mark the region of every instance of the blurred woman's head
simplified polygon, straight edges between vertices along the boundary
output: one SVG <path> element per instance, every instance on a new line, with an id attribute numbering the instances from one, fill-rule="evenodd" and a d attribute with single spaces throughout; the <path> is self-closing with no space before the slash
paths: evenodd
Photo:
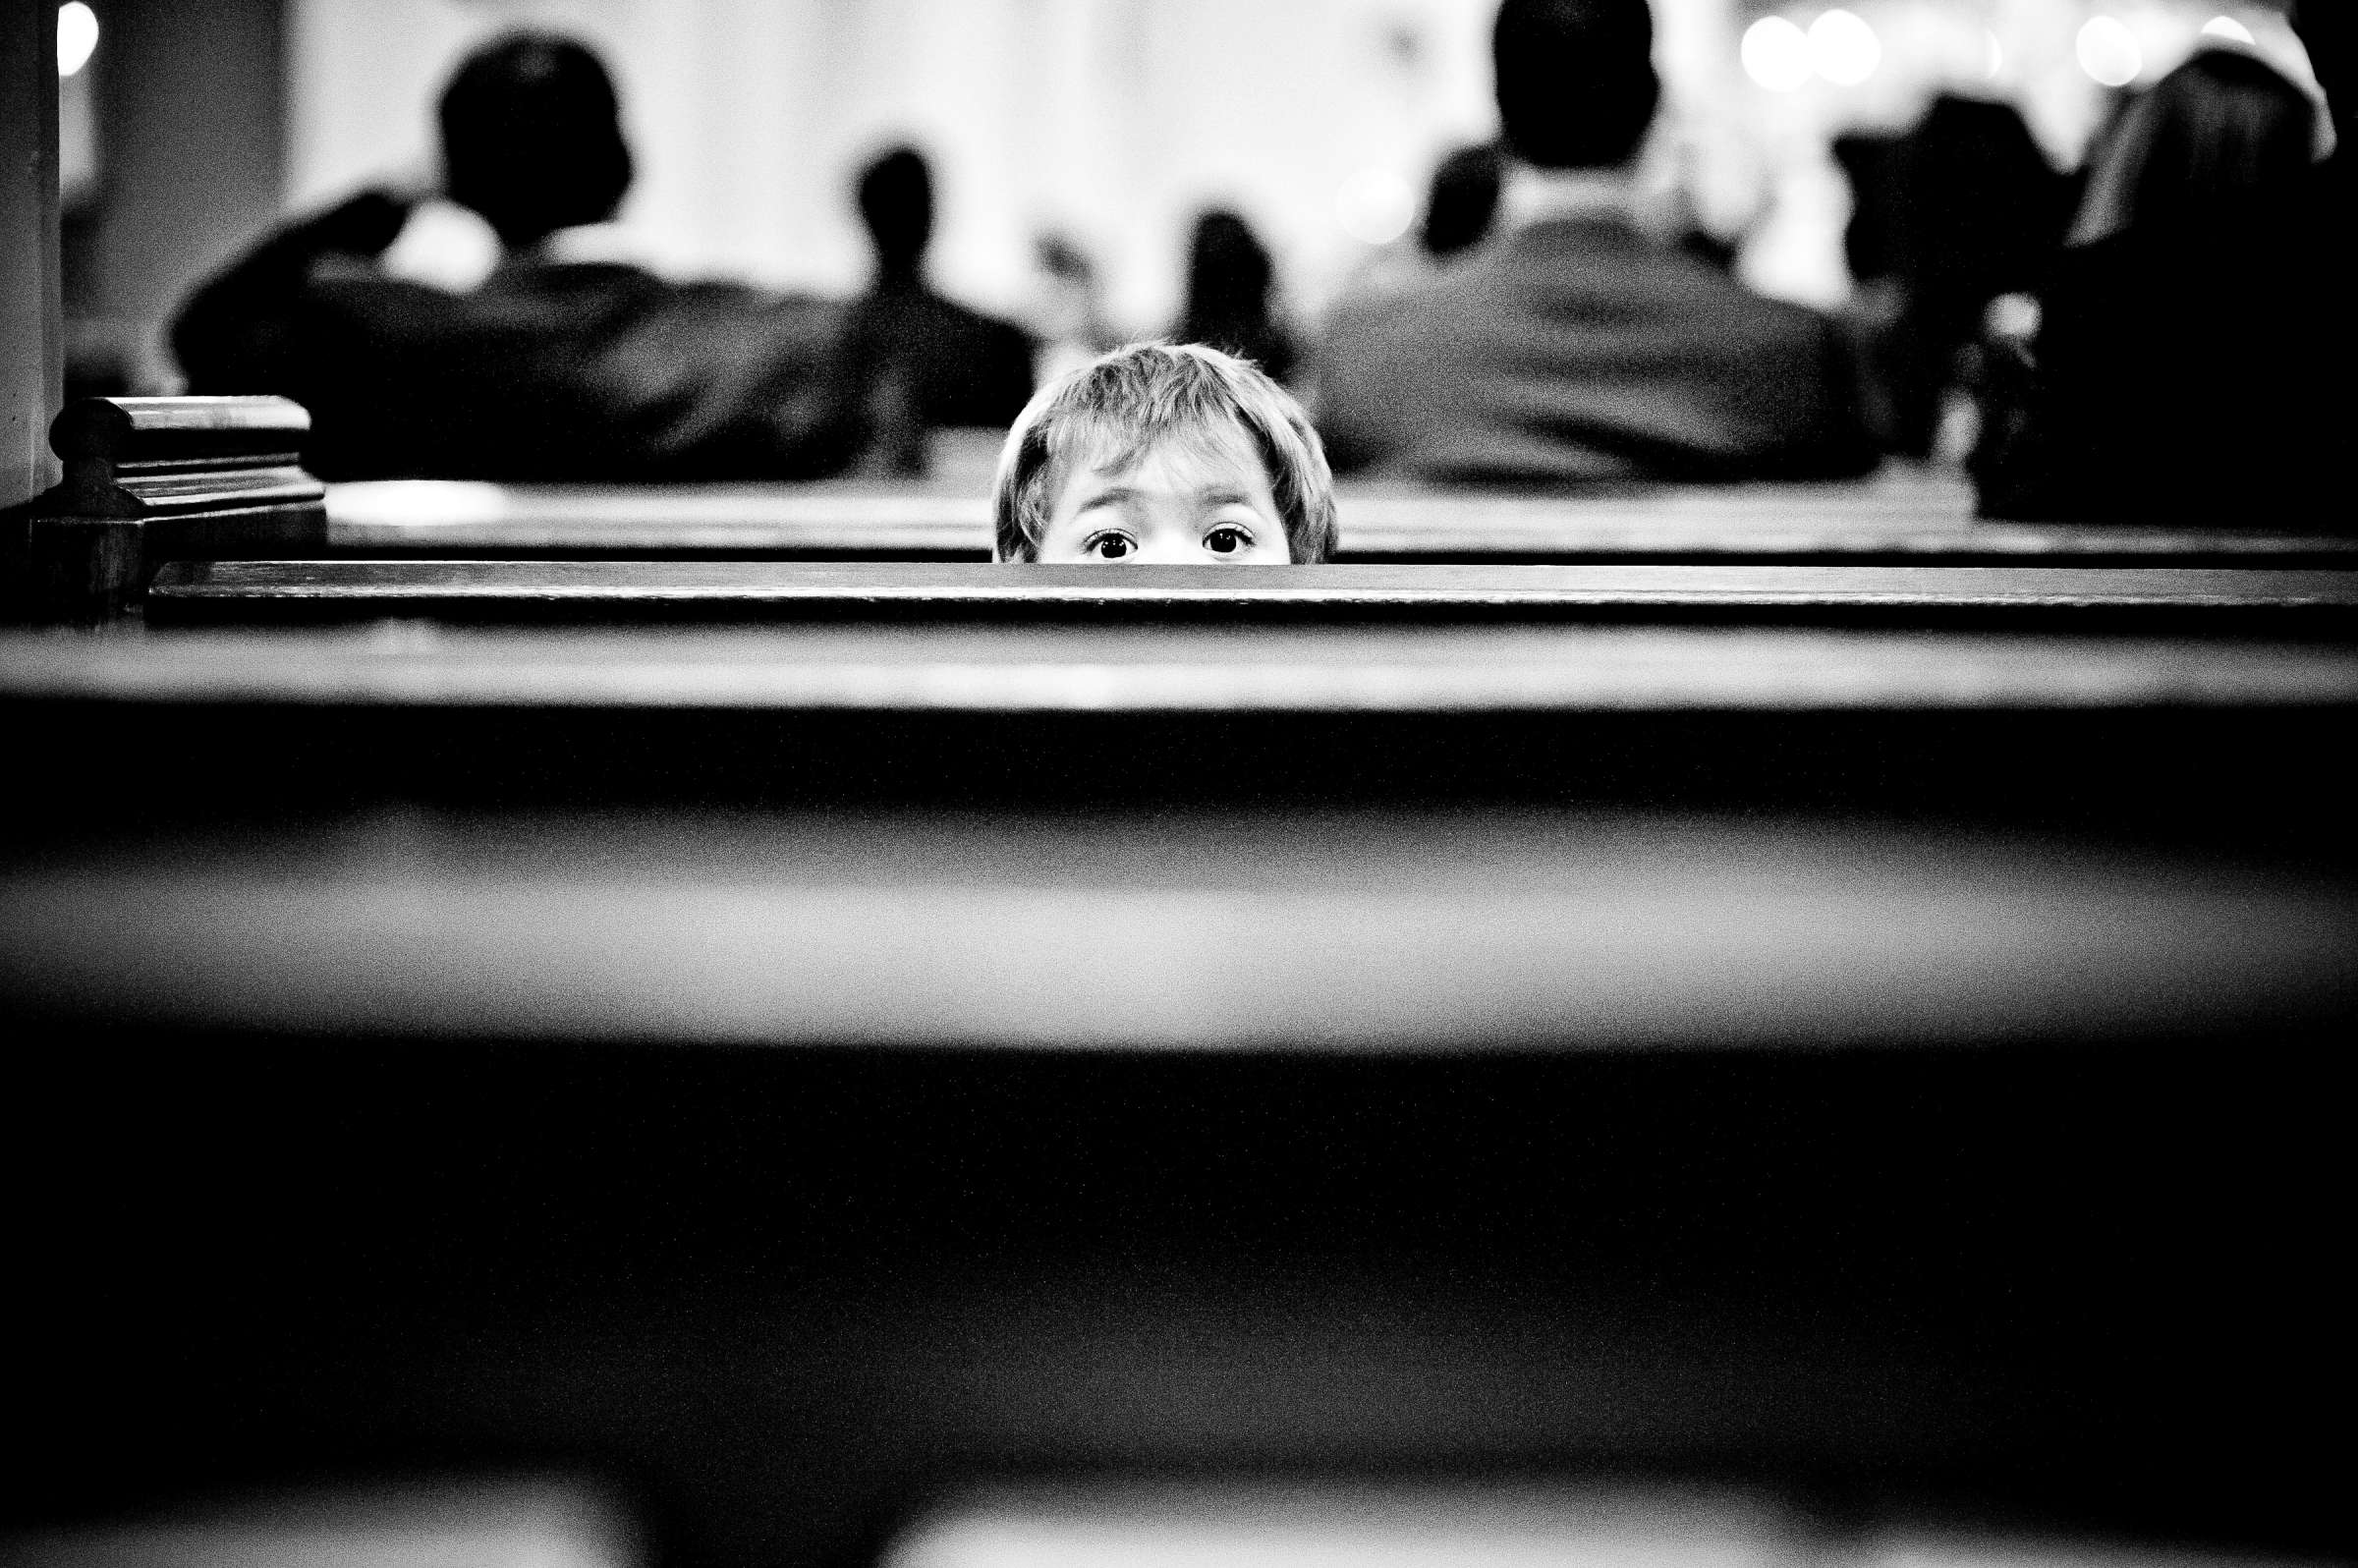
<path id="1" fill-rule="evenodd" d="M 1198 219 L 1190 245 L 1186 299 L 1176 334 L 1183 341 L 1206 344 L 1249 361 L 1281 381 L 1292 373 L 1296 352 L 1277 312 L 1273 257 L 1244 218 L 1232 211 L 1212 208 Z"/>
<path id="2" fill-rule="evenodd" d="M 2197 223 L 2298 181 L 2311 165 L 2316 146 L 2315 105 L 2297 85 L 2255 55 L 2224 47 L 2202 49 L 2129 106 L 2097 157 L 2087 195 L 2070 235 L 2073 244 L 2088 244 L 2127 229 Z"/>
<path id="3" fill-rule="evenodd" d="M 1234 211 L 1214 208 L 1200 214 L 1191 237 L 1186 297 L 1190 315 L 1218 316 L 1263 312 L 1274 277 L 1272 259 L 1247 222 Z"/>

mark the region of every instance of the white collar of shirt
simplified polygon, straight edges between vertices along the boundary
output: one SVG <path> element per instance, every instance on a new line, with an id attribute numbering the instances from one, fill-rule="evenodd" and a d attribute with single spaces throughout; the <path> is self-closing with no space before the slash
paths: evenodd
<path id="1" fill-rule="evenodd" d="M 1636 183 L 1632 173 L 1614 170 L 1544 170 L 1518 162 L 1509 165 L 1500 196 L 1500 214 L 1504 230 L 1517 231 L 1544 223 L 1567 220 L 1617 220 L 1630 223 L 1636 217 Z"/>

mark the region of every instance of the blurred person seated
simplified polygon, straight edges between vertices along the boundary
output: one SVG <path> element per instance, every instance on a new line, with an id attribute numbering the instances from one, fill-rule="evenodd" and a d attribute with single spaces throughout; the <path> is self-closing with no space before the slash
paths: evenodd
<path id="1" fill-rule="evenodd" d="M 2091 168 L 2087 192 L 2050 284 L 2015 331 L 1992 342 L 1983 388 L 1983 429 L 1972 463 L 1984 515 L 2002 518 L 2173 523 L 2300 531 L 2352 528 L 2344 508 L 2317 508 L 2320 487 L 2341 478 L 2348 400 L 2332 391 L 2350 362 L 2347 245 L 2314 165 L 2321 141 L 2317 108 L 2300 86 L 2253 53 L 2225 44 L 2202 49 L 2132 103 Z"/>
<path id="2" fill-rule="evenodd" d="M 563 261 L 555 254 L 563 231 L 610 219 L 634 178 L 612 81 L 594 53 L 567 37 L 526 32 L 495 39 L 463 62 L 438 103 L 447 196 L 488 222 L 502 245 L 502 261 L 477 290 L 457 293 L 387 275 L 379 261 L 405 227 L 416 197 L 370 190 L 274 233 L 195 293 L 175 323 L 171 340 L 195 393 L 282 393 L 306 405 L 315 420 L 307 461 L 326 478 L 419 476 L 521 480 L 800 477 L 839 471 L 858 454 L 861 411 L 837 353 L 841 308 L 724 284 L 673 285 L 630 265 Z"/>
<path id="3" fill-rule="evenodd" d="M 1318 435 L 1295 398 L 1251 363 L 1202 345 L 1140 344 L 1112 352 L 1040 390 L 1009 432 L 993 488 L 995 553 L 1000 562 L 1275 565 L 1325 562 L 1335 547 L 1333 481 Z"/>
<path id="4" fill-rule="evenodd" d="M 1023 328 L 970 308 L 935 292 L 925 277 L 925 259 L 934 226 L 934 188 L 929 164 L 916 149 L 904 146 L 884 152 L 866 167 L 856 185 L 857 205 L 872 245 L 876 266 L 870 289 L 855 306 L 848 350 L 862 381 L 870 389 L 871 418 L 881 430 L 912 424 L 921 431 L 948 426 L 1007 426 L 1022 410 L 1033 391 L 1033 343 Z M 888 432 L 879 444 L 893 444 Z"/>
<path id="5" fill-rule="evenodd" d="M 1635 162 L 1654 119 L 1660 87 L 1652 63 L 1653 23 L 1645 0 L 1505 0 L 1495 20 L 1493 52 L 1507 164 L 1495 239 L 1430 280 L 1390 297 L 1349 302 L 1331 315 L 1319 360 L 1319 422 L 1336 466 L 1447 481 L 1730 480 L 1844 476 L 1867 473 L 1875 456 L 1852 412 L 1848 364 L 1830 324 L 1810 310 L 1753 296 L 1716 268 L 1644 235 L 1635 220 Z"/>
<path id="6" fill-rule="evenodd" d="M 1204 344 L 1249 361 L 1279 382 L 1292 379 L 1299 352 L 1273 307 L 1274 266 L 1269 252 L 1242 216 L 1227 209 L 1211 209 L 1199 215 L 1191 239 L 1183 314 L 1172 335 L 1179 342 Z"/>
<path id="7" fill-rule="evenodd" d="M 1863 287 L 1851 317 L 1861 336 L 1868 420 L 1885 449 L 1918 459 L 1932 454 L 1946 398 L 1959 379 L 1959 357 L 1977 341 L 1989 303 L 2002 295 L 2036 292 L 2062 244 L 2075 194 L 2071 181 L 2049 165 L 2021 114 L 2011 105 L 1941 93 L 1913 128 L 1898 136 L 1851 135 L 1836 139 L 1833 151 L 1853 190 L 1853 214 L 1844 234 L 1848 269 Z"/>

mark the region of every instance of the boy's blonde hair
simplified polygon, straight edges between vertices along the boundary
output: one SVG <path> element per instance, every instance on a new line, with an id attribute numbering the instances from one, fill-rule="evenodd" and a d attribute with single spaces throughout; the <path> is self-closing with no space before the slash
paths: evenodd
<path id="1" fill-rule="evenodd" d="M 1332 556 L 1335 534 L 1332 476 L 1318 436 L 1295 398 L 1250 363 L 1202 345 L 1144 343 L 1117 349 L 1040 388 L 1016 420 L 1003 448 L 994 483 L 995 549 L 1000 561 L 1036 561 L 1060 485 L 1078 463 L 1090 462 L 1118 473 L 1139 462 L 1153 445 L 1168 440 L 1201 442 L 1225 426 L 1245 434 L 1265 468 L 1294 563 L 1320 562 Z"/>

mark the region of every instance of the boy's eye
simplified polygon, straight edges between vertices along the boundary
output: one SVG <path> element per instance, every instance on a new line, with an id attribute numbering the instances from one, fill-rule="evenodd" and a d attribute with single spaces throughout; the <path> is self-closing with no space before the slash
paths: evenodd
<path id="1" fill-rule="evenodd" d="M 1205 547 L 1214 553 L 1225 554 L 1234 553 L 1250 546 L 1252 542 L 1251 535 L 1241 528 L 1228 525 L 1222 525 L 1211 530 L 1205 535 L 1204 542 Z"/>
<path id="2" fill-rule="evenodd" d="M 1126 557 L 1135 547 L 1134 541 L 1125 534 L 1114 532 L 1105 532 L 1094 536 L 1085 543 L 1085 552 L 1099 559 L 1114 560 Z"/>

